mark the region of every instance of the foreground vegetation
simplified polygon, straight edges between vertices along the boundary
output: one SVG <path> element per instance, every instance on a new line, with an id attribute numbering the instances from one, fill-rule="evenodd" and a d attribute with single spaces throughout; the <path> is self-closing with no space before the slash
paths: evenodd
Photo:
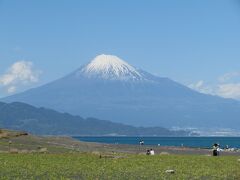
<path id="1" fill-rule="evenodd" d="M 240 164 L 238 156 L 231 156 L 213 157 L 198 155 L 158 155 L 154 156 L 121 154 L 102 155 L 90 153 L 75 153 L 53 154 L 16 154 L 2 153 L 0 156 L 1 167 L 0 165 L 0 179 L 240 179 Z M 165 171 L 170 169 L 175 170 L 175 173 L 171 174 L 166 173 Z"/>
<path id="2" fill-rule="evenodd" d="M 222 152 L 220 157 L 215 157 L 209 156 L 212 150 L 204 149 L 198 149 L 171 147 L 152 147 L 144 146 L 105 144 L 81 142 L 69 137 L 46 137 L 36 136 L 23 132 L 7 130 L 1 130 L 0 135 L 0 180 L 4 179 L 9 180 L 21 179 L 25 180 L 34 179 L 87 179 L 143 179 L 149 180 L 156 179 L 178 179 L 182 180 L 189 179 L 240 179 L 240 152 Z M 143 154 L 150 148 L 154 148 L 156 156 L 147 156 Z M 166 173 L 166 170 L 174 170 L 174 173 Z"/>

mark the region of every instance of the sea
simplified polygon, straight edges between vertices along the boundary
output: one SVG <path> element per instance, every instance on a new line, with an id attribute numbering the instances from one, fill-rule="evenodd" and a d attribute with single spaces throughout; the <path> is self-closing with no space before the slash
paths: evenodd
<path id="1" fill-rule="evenodd" d="M 232 148 L 240 148 L 240 137 L 127 137 L 123 136 L 119 137 L 112 136 L 86 137 L 79 136 L 75 137 L 72 138 L 74 138 L 81 141 L 92 142 L 102 143 L 113 144 L 120 144 L 139 145 L 139 141 L 144 141 L 144 145 L 159 146 L 175 146 L 180 147 L 184 146 L 184 147 L 205 148 L 211 148 L 214 143 L 220 144 L 220 147 L 223 148 L 227 147 Z"/>

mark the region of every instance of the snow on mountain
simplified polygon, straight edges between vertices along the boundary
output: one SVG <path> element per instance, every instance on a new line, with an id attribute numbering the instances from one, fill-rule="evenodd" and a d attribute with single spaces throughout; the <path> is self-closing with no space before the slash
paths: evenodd
<path id="1" fill-rule="evenodd" d="M 21 93 L 1 99 L 6 102 L 12 102 L 16 101 L 23 102 L 39 107 L 45 107 L 86 117 L 96 117 L 102 119 L 138 126 L 188 127 L 217 128 L 232 128 L 239 127 L 240 107 L 240 103 L 237 101 L 199 93 L 170 79 L 156 76 L 142 70 L 136 69 L 116 56 L 108 55 L 99 55 L 88 64 L 84 66 L 64 77 L 37 88 L 31 89 Z"/>
<path id="2" fill-rule="evenodd" d="M 121 59 L 116 56 L 101 54 L 103 55 L 99 55 L 93 59 L 90 63 L 85 66 L 78 71 L 77 72 L 77 76 L 84 75 L 85 77 L 92 78 L 100 78 L 110 80 L 131 80 L 135 81 L 140 80 L 145 80 L 144 75 L 137 71 L 137 69 L 133 67 Z"/>

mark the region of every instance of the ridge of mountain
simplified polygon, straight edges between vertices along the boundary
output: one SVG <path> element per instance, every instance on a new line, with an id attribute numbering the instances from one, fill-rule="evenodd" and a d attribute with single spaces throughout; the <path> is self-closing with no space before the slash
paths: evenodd
<path id="1" fill-rule="evenodd" d="M 89 118 L 85 119 L 79 116 L 74 116 L 70 114 L 57 112 L 57 111 L 41 107 L 42 108 L 37 108 L 33 106 L 23 103 L 17 102 L 10 103 L 6 103 L 0 102 L 0 127 L 5 129 L 22 130 L 27 131 L 34 134 L 45 135 L 69 135 L 73 136 L 80 135 L 88 135 L 94 136 L 105 135 L 146 136 L 185 136 L 189 135 L 189 131 L 171 131 L 165 128 L 157 127 L 146 128 L 140 127 L 135 127 L 118 123 L 114 123 L 109 121 L 101 120 L 94 118 Z"/>

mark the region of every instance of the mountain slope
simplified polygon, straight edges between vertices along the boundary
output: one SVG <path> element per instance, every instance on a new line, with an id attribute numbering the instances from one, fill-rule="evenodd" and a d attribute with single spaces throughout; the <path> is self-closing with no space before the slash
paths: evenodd
<path id="1" fill-rule="evenodd" d="M 72 73 L 60 79 L 40 87 L 15 95 L 2 99 L 7 102 L 19 101 L 28 103 L 37 106 L 42 106 L 55 109 L 62 112 L 66 112 L 87 117 L 96 117 L 113 121 L 137 126 L 192 127 L 198 127 L 237 128 L 239 124 L 240 110 L 240 104 L 238 101 L 202 94 L 192 90 L 182 85 L 167 78 L 158 77 L 144 71 L 131 66 L 127 63 L 115 56 L 107 55 L 98 56 L 88 64 L 78 69 Z"/>
<path id="2" fill-rule="evenodd" d="M 9 104 L 0 102 L 0 128 L 3 128 L 19 130 L 24 130 L 34 134 L 55 135 L 108 135 L 112 134 L 116 135 L 120 135 L 137 136 L 142 135 L 149 136 L 147 135 L 169 136 L 188 135 L 188 132 L 182 131 L 170 131 L 164 128 L 159 127 L 151 128 L 143 128 L 130 126 L 118 123 L 113 123 L 109 121 L 100 120 L 92 118 L 84 119 L 79 116 L 73 116 L 69 114 L 65 113 L 60 113 L 56 111 L 50 109 L 42 108 L 37 108 L 24 103 L 15 102 Z"/>

